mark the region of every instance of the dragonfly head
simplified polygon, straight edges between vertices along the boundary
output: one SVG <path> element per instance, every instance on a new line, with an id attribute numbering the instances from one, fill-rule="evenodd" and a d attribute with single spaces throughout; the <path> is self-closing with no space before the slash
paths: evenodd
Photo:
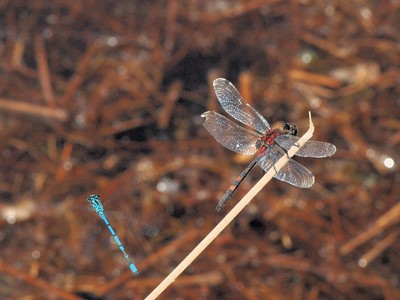
<path id="1" fill-rule="evenodd" d="M 289 134 L 296 136 L 297 134 L 297 126 L 295 124 L 289 123 L 285 123 L 283 127 L 283 130 L 287 132 Z"/>

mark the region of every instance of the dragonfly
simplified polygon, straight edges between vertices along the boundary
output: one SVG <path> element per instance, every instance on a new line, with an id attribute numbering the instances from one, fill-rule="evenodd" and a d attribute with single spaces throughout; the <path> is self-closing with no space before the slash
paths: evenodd
<path id="1" fill-rule="evenodd" d="M 102 203 L 101 203 L 99 195 L 94 194 L 89 196 L 87 200 L 92 204 L 92 206 L 93 210 L 97 212 L 108 228 L 110 232 L 117 244 L 119 248 L 123 253 L 125 258 L 128 263 L 131 270 L 134 275 L 136 276 L 138 275 L 138 271 L 136 267 L 125 250 L 125 249 L 113 228 L 111 226 L 106 217 L 104 213 L 104 209 Z"/>
<path id="2" fill-rule="evenodd" d="M 254 167 L 258 165 L 266 172 L 275 165 L 275 164 L 283 155 L 287 155 L 287 151 L 298 142 L 297 131 L 296 125 L 289 123 L 285 123 L 282 129 L 271 129 L 269 124 L 265 118 L 256 110 L 245 101 L 232 83 L 224 78 L 218 78 L 213 81 L 213 85 L 217 98 L 225 112 L 241 123 L 249 127 L 249 129 L 236 123 L 216 112 L 212 111 L 205 112 L 201 116 L 205 118 L 203 125 L 206 129 L 215 139 L 218 142 L 228 149 L 243 155 L 257 155 L 241 173 L 227 190 L 216 207 L 216 212 L 220 210 L 232 196 L 240 184 Z M 278 172 L 275 173 L 274 177 L 279 180 L 301 188 L 308 188 L 312 186 L 315 179 L 313 173 L 301 164 L 291 158 L 286 165 Z M 308 141 L 304 145 L 296 154 L 296 156 L 303 157 L 323 158 L 331 156 L 336 152 L 336 148 L 334 144 L 318 141 Z"/>

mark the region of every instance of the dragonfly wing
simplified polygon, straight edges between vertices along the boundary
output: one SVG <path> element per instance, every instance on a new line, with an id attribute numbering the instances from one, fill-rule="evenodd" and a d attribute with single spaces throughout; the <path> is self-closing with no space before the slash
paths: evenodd
<path id="1" fill-rule="evenodd" d="M 296 154 L 296 156 L 307 157 L 321 158 L 331 156 L 336 152 L 336 146 L 332 144 L 324 142 L 318 141 L 308 141 Z M 289 134 L 285 134 L 277 137 L 274 141 L 288 151 L 294 144 L 296 144 L 299 139 L 299 137 Z"/>
<path id="2" fill-rule="evenodd" d="M 232 83 L 227 80 L 222 78 L 219 78 L 214 80 L 213 84 L 216 95 L 221 105 L 226 112 L 235 119 L 240 122 L 255 129 L 260 133 L 263 133 L 270 128 L 269 123 L 252 107 L 244 101 L 240 94 L 237 90 Z"/>
<path id="3" fill-rule="evenodd" d="M 312 172 L 305 167 L 294 160 L 290 159 L 286 165 L 274 176 L 275 178 L 293 185 L 302 188 L 307 188 L 311 187 L 314 183 L 315 178 Z"/>
<path id="4" fill-rule="evenodd" d="M 236 124 L 225 117 L 215 112 L 211 111 L 207 111 L 200 116 L 207 118 L 206 119 L 203 125 L 212 136 L 221 144 L 225 147 L 231 150 L 244 155 L 253 155 L 258 150 L 256 144 L 256 143 L 262 136 L 245 128 Z"/>
<path id="5" fill-rule="evenodd" d="M 290 159 L 286 165 L 277 173 L 273 176 L 277 179 L 288 183 L 298 187 L 304 188 L 308 188 L 312 186 L 314 182 L 314 174 L 302 165 L 291 159 Z M 277 147 L 272 145 L 266 151 L 263 157 L 260 159 L 259 164 L 262 169 L 267 172 L 283 155 L 286 155 L 282 150 Z"/>

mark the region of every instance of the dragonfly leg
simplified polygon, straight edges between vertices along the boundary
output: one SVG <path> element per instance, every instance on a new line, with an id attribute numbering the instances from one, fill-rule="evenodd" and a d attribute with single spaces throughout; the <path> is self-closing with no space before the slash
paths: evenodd
<path id="1" fill-rule="evenodd" d="M 275 165 L 273 165 L 273 168 L 275 172 L 276 175 L 278 172 L 275 167 Z"/>

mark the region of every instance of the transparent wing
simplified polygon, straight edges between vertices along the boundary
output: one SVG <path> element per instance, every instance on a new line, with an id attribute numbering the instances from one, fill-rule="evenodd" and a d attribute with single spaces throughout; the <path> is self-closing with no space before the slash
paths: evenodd
<path id="1" fill-rule="evenodd" d="M 329 143 L 318 141 L 308 141 L 296 154 L 296 156 L 307 157 L 321 158 L 331 156 L 337 151 L 335 145 Z M 275 141 L 277 143 L 285 149 L 288 150 L 295 144 L 296 144 L 300 137 L 288 134 L 284 134 L 286 135 L 281 135 L 276 138 Z"/>
<path id="2" fill-rule="evenodd" d="M 256 144 L 257 140 L 261 139 L 261 135 L 258 134 L 236 124 L 225 117 L 215 112 L 211 111 L 207 111 L 200 116 L 207 118 L 206 119 L 203 125 L 212 136 L 221 144 L 225 147 L 231 150 L 244 155 L 253 155 L 258 150 Z"/>
<path id="3" fill-rule="evenodd" d="M 291 159 L 290 159 L 286 165 L 277 173 L 273 176 L 277 179 L 288 183 L 301 188 L 308 188 L 312 186 L 314 182 L 314 174 L 302 165 Z M 277 161 L 281 157 L 286 154 L 279 148 L 273 145 L 267 149 L 263 157 L 259 161 L 259 165 L 264 171 L 268 171 Z"/>
<path id="4" fill-rule="evenodd" d="M 222 78 L 219 78 L 214 80 L 213 84 L 216 95 L 221 105 L 226 112 L 235 119 L 240 122 L 255 129 L 260 133 L 263 133 L 270 128 L 269 123 L 252 107 L 244 101 L 240 94 L 237 90 L 232 83 L 227 80 Z"/>
<path id="5" fill-rule="evenodd" d="M 314 183 L 315 178 L 312 172 L 302 165 L 291 159 L 290 159 L 288 163 L 274 176 L 275 178 L 293 185 L 302 188 L 307 188 L 311 187 Z"/>

